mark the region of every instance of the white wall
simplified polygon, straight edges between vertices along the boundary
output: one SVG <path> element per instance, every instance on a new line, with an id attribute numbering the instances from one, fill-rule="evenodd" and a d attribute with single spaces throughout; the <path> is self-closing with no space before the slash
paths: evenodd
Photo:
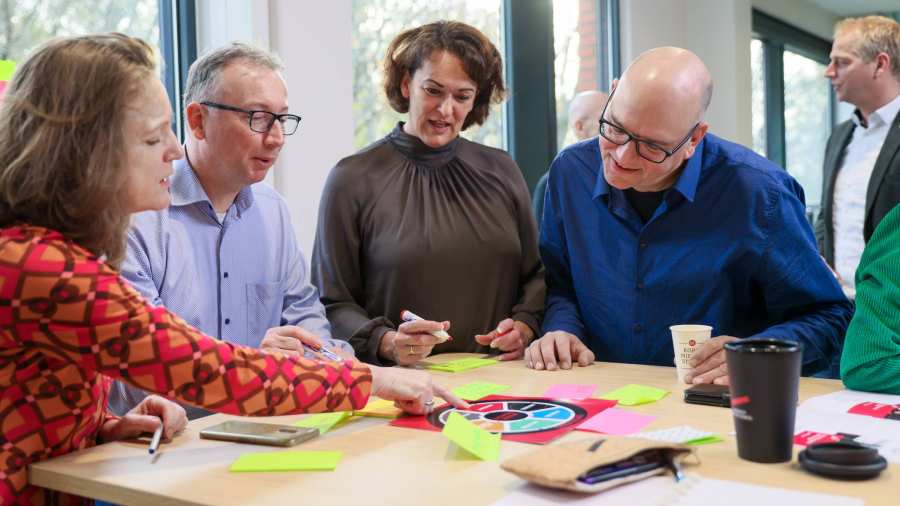
<path id="1" fill-rule="evenodd" d="M 662 2 L 655 0 L 626 0 L 621 3 L 621 44 L 623 67 L 644 51 L 658 46 L 676 46 L 691 50 L 703 60 L 711 72 L 714 84 L 714 94 L 707 117 L 711 131 L 717 135 L 745 145 L 752 145 L 750 49 L 751 29 L 751 8 L 749 0 L 673 0 Z"/>
<path id="2" fill-rule="evenodd" d="M 354 152 L 353 138 L 351 36 L 351 2 L 347 0 L 332 2 L 313 2 L 289 0 L 197 0 L 198 31 L 198 53 L 236 40 L 249 42 L 272 51 L 283 58 L 291 112 L 303 117 L 298 131 L 287 139 L 278 161 L 267 179 L 287 200 L 301 248 L 310 257 L 313 246 L 320 195 L 330 168 L 342 157 Z"/>

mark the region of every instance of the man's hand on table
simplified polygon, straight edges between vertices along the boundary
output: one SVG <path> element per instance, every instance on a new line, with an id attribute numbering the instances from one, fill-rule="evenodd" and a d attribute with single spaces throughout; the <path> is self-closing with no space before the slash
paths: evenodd
<path id="1" fill-rule="evenodd" d="M 729 379 L 724 347 L 726 343 L 738 340 L 738 338 L 730 336 L 718 336 L 711 339 L 698 348 L 689 362 L 694 371 L 685 376 L 685 382 L 692 384 L 706 384 L 729 385 Z"/>
<path id="2" fill-rule="evenodd" d="M 524 357 L 526 366 L 538 370 L 571 369 L 574 360 L 581 366 L 591 365 L 595 359 L 594 353 L 573 334 L 562 331 L 553 331 L 536 340 L 525 350 Z"/>

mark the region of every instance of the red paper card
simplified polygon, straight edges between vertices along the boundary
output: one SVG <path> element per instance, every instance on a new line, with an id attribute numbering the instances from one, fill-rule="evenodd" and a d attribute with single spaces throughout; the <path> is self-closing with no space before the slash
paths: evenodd
<path id="1" fill-rule="evenodd" d="M 869 416 L 884 419 L 888 418 L 893 419 L 896 417 L 895 412 L 900 413 L 900 405 L 885 404 L 874 402 L 864 402 L 855 405 L 848 410 L 848 413 Z"/>
<path id="2" fill-rule="evenodd" d="M 837 442 L 842 440 L 844 436 L 833 434 L 829 434 L 812 431 L 803 431 L 798 433 L 794 437 L 794 444 L 806 446 L 816 444 Z"/>
<path id="3" fill-rule="evenodd" d="M 456 411 L 475 424 L 491 432 L 502 434 L 502 439 L 537 444 L 545 444 L 569 432 L 589 418 L 606 409 L 616 405 L 616 401 L 597 399 L 586 399 L 574 401 L 565 401 L 536 397 L 489 396 L 470 403 L 471 407 L 466 410 L 460 410 L 446 404 L 427 416 L 411 416 L 399 418 L 390 422 L 392 426 L 438 431 L 442 429 L 450 412 Z"/>

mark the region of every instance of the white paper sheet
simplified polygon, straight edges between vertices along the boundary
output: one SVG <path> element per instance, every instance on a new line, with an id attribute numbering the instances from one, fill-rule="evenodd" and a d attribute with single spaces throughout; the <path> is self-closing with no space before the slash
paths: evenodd
<path id="1" fill-rule="evenodd" d="M 726 503 L 730 506 L 759 506 L 763 504 L 789 504 L 793 506 L 864 506 L 864 501 L 857 498 L 798 491 L 780 488 L 753 485 L 732 481 L 710 479 L 694 475 L 677 485 L 670 475 L 654 477 L 599 493 L 586 495 L 548 489 L 529 484 L 521 486 L 491 506 L 590 506 L 594 505 L 613 506 L 666 506 L 670 505 L 685 506 L 707 506 Z"/>
<path id="2" fill-rule="evenodd" d="M 848 413 L 850 409 L 862 403 L 869 402 L 890 405 L 900 405 L 900 395 L 877 394 L 847 390 L 843 390 L 829 394 L 808 399 L 798 407 L 795 425 L 795 434 L 805 431 L 812 431 L 828 434 L 843 434 L 848 438 L 864 444 L 876 446 L 881 454 L 891 463 L 900 463 L 900 420 L 879 418 L 860 414 Z"/>

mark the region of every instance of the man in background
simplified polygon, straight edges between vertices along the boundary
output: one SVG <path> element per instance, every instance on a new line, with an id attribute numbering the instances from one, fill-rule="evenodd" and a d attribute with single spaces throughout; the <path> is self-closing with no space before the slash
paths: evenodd
<path id="1" fill-rule="evenodd" d="M 839 100 L 856 106 L 852 118 L 835 127 L 827 144 L 823 167 L 822 210 L 816 221 L 815 232 L 820 252 L 837 274 L 843 290 L 850 299 L 855 298 L 855 273 L 866 243 L 881 220 L 900 200 L 900 25 L 890 18 L 879 16 L 846 19 L 836 24 L 834 41 L 825 76 L 830 80 Z"/>
<path id="2" fill-rule="evenodd" d="M 569 103 L 569 127 L 578 142 L 598 136 L 600 116 L 608 99 L 608 94 L 594 90 L 578 92 Z M 536 185 L 533 193 L 532 204 L 536 217 L 537 223 L 540 224 L 543 212 L 544 199 L 549 173 L 545 173 L 540 179 Z"/>

